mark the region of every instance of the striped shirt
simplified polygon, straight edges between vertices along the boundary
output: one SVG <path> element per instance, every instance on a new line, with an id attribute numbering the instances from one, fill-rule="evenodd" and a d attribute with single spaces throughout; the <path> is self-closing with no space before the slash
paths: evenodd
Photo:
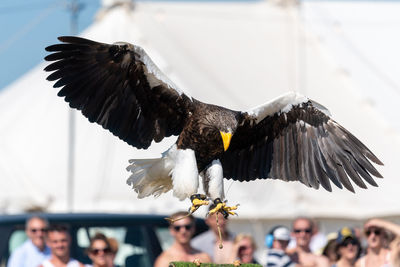
<path id="1" fill-rule="evenodd" d="M 274 249 L 270 249 L 267 254 L 267 261 L 265 266 L 268 267 L 293 267 L 296 265 L 295 264 L 285 252 L 281 250 Z"/>

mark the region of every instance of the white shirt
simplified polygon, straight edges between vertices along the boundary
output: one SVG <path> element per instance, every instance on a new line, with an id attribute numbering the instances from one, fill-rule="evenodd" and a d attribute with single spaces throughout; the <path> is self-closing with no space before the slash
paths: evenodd
<path id="1" fill-rule="evenodd" d="M 79 267 L 80 265 L 78 261 L 74 259 L 71 258 L 67 264 L 67 267 Z M 50 262 L 49 258 L 48 260 L 46 260 L 42 263 L 43 267 L 56 267 Z"/>
<path id="2" fill-rule="evenodd" d="M 29 238 L 27 241 L 26 241 L 12 253 L 8 261 L 7 267 L 32 267 L 39 266 L 43 261 L 49 257 L 51 253 L 50 249 L 46 245 L 44 251 L 40 251 L 32 242 Z"/>

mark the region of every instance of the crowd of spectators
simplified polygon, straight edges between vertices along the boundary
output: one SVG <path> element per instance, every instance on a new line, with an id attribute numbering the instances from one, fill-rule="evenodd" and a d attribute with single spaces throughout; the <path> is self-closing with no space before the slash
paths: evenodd
<path id="1" fill-rule="evenodd" d="M 169 228 L 170 235 L 174 240 L 171 246 L 159 255 L 155 262 L 154 267 L 163 267 L 174 261 L 226 263 L 257 263 L 267 267 L 395 267 L 400 267 L 400 225 L 381 219 L 370 219 L 361 228 L 343 227 L 334 232 L 325 235 L 319 231 L 317 223 L 312 219 L 304 217 L 296 218 L 289 228 L 279 224 L 266 233 L 265 242 L 266 252 L 263 260 L 256 259 L 255 252 L 257 248 L 253 236 L 245 233 L 234 234 L 228 230 L 228 220 L 219 214 L 210 216 L 205 220 L 210 229 L 192 239 L 195 232 L 195 218 L 191 216 L 184 216 L 187 212 L 178 212 L 171 215 L 172 219 L 181 218 L 170 223 Z M 86 252 L 92 263 L 88 265 L 84 265 L 70 256 L 70 248 L 71 239 L 68 229 L 61 225 L 49 225 L 47 221 L 40 217 L 34 216 L 27 221 L 25 230 L 28 240 L 12 253 L 6 267 L 20 267 L 29 266 L 52 267 L 114 267 L 114 262 L 118 249 L 118 243 L 115 239 L 107 238 L 103 233 L 96 233 L 91 239 Z"/>
<path id="2" fill-rule="evenodd" d="M 260 263 L 264 266 L 273 267 L 380 267 L 400 267 L 400 226 L 390 222 L 378 219 L 372 219 L 367 221 L 362 229 L 347 227 L 343 227 L 327 235 L 320 232 L 316 221 L 305 217 L 295 218 L 290 228 L 280 225 L 273 227 L 265 237 L 266 256 L 264 261 L 257 261 L 254 254 L 256 247 L 253 237 L 249 234 L 241 233 L 235 235 L 227 230 L 228 221 L 221 216 L 216 220 L 215 215 L 207 218 L 206 222 L 209 227 L 208 231 L 194 238 L 191 242 L 186 241 L 191 250 L 196 253 L 203 252 L 210 257 L 213 263 Z M 177 257 L 170 257 L 169 261 L 193 260 L 193 258 Z M 167 252 L 170 254 L 175 250 L 173 245 Z M 182 224 L 178 221 L 171 224 L 172 230 L 176 224 Z M 168 266 L 167 261 L 162 265 L 156 267 Z M 219 222 L 220 234 L 217 225 L 217 220 Z M 171 234 L 177 239 L 176 235 L 172 231 Z M 223 249 L 219 249 L 222 244 Z"/>
<path id="3" fill-rule="evenodd" d="M 89 247 L 87 249 L 87 254 L 93 263 L 86 265 L 71 257 L 70 252 L 71 238 L 68 227 L 64 225 L 49 225 L 46 219 L 38 216 L 33 216 L 26 221 L 25 230 L 28 239 L 10 255 L 7 265 L 7 267 L 114 267 L 114 259 L 118 250 L 118 244 L 116 240 L 112 238 L 108 238 L 101 233 L 97 233 L 91 238 Z"/>
<path id="4" fill-rule="evenodd" d="M 277 267 L 290 266 L 339 267 L 400 267 L 400 226 L 391 222 L 379 219 L 372 219 L 367 221 L 361 229 L 348 227 L 343 227 L 334 232 L 330 233 L 325 236 L 325 243 L 321 243 L 322 239 L 314 220 L 303 217 L 293 220 L 291 232 L 289 237 L 289 229 L 283 226 L 274 227 L 267 236 L 265 245 L 269 246 L 268 254 L 265 266 L 273 266 Z M 320 247 L 314 245 L 313 250 L 313 241 L 318 242 Z M 290 240 L 292 245 L 288 245 Z"/>

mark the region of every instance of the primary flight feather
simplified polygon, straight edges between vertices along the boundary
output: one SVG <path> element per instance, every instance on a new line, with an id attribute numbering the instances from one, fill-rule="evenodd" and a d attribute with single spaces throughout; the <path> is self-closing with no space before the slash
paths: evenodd
<path id="1" fill-rule="evenodd" d="M 365 189 L 366 183 L 377 186 L 372 176 L 382 177 L 370 161 L 382 165 L 381 161 L 363 144 L 354 136 L 331 118 L 328 110 L 321 105 L 297 93 L 289 93 L 248 111 L 236 111 L 214 105 L 203 103 L 187 95 L 169 80 L 156 66 L 141 47 L 123 42 L 107 44 L 76 37 L 59 37 L 60 43 L 45 48 L 51 53 L 45 59 L 53 62 L 44 69 L 52 72 L 47 79 L 55 82 L 54 87 L 61 88 L 58 95 L 64 97 L 71 107 L 80 110 L 91 122 L 95 122 L 136 148 L 147 149 L 153 141 L 160 142 L 165 136 L 178 135 L 177 142 L 158 159 L 144 159 L 132 160 L 128 170 L 133 173 L 128 180 L 140 197 L 161 194 L 172 189 L 174 195 L 180 199 L 184 199 L 197 193 L 200 174 L 203 178 L 204 188 L 207 195 L 213 199 L 224 199 L 223 178 L 244 181 L 269 178 L 287 181 L 299 181 L 307 186 L 318 189 L 320 185 L 331 192 L 331 182 L 340 188 L 344 187 L 354 193 L 352 182 Z"/>

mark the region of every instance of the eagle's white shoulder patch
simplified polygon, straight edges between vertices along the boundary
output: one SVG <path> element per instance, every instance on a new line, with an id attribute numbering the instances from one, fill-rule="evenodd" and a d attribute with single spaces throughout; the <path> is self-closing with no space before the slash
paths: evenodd
<path id="1" fill-rule="evenodd" d="M 272 115 L 276 113 L 280 114 L 281 113 L 286 113 L 290 111 L 292 107 L 300 104 L 308 102 L 309 100 L 308 98 L 295 92 L 289 92 L 274 99 L 268 102 L 246 111 L 249 115 L 255 117 L 257 122 L 261 121 L 266 117 Z"/>
<path id="2" fill-rule="evenodd" d="M 152 88 L 161 85 L 163 83 L 169 87 L 171 89 L 176 91 L 179 95 L 183 95 L 183 91 L 173 82 L 164 74 L 152 60 L 144 50 L 144 49 L 139 46 L 135 45 L 134 47 L 134 51 L 138 54 L 139 54 L 142 62 L 143 62 L 146 67 L 146 72 L 145 74 L 149 83 L 149 84 Z"/>

